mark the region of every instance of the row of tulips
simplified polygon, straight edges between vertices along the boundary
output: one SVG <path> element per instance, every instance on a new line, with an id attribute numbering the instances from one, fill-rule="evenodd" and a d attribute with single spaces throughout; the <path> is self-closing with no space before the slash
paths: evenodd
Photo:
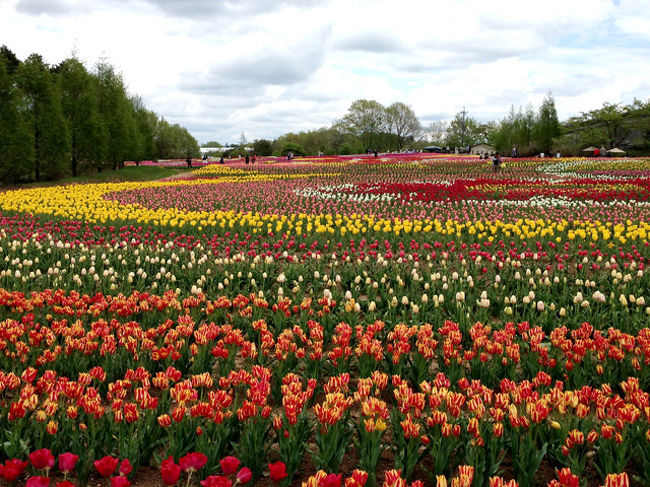
<path id="1" fill-rule="evenodd" d="M 649 385 L 650 329 L 642 328 L 635 333 L 627 333 L 611 326 L 602 331 L 585 321 L 574 329 L 558 326 L 549 330 L 526 322 L 489 325 L 479 322 L 466 326 L 447 320 L 436 326 L 426 323 L 406 325 L 402 313 L 395 312 L 391 321 L 379 320 L 364 322 L 352 297 L 341 304 L 324 297 L 316 301 L 306 298 L 299 302 L 286 298 L 271 303 L 255 295 L 238 295 L 232 300 L 223 295 L 212 301 L 202 294 L 181 299 L 172 291 L 162 295 L 135 292 L 129 296 L 87 295 L 59 290 L 32 293 L 30 297 L 0 289 L 0 367 L 22 375 L 25 370 L 46 367 L 72 378 L 81 370 L 101 369 L 110 382 L 121 378 L 127 370 L 143 366 L 154 372 L 173 365 L 195 375 L 215 372 L 226 375 L 237 363 L 273 367 L 278 377 L 298 369 L 308 377 L 318 379 L 325 374 L 337 374 L 347 371 L 366 378 L 375 369 L 403 375 L 418 384 L 434 371 L 441 371 L 455 381 L 461 378 L 480 379 L 491 387 L 505 377 L 516 380 L 531 379 L 542 372 L 573 387 L 620 382 L 631 376 L 639 378 L 643 389 Z M 279 393 L 279 382 L 272 387 L 275 394 Z M 365 319 L 372 319 L 373 313 L 365 313 Z"/>
<path id="2" fill-rule="evenodd" d="M 290 300 L 297 304 L 306 299 L 316 300 L 327 295 L 340 304 L 335 314 L 345 311 L 346 304 L 354 300 L 354 309 L 390 321 L 406 314 L 409 319 L 419 323 L 426 312 L 429 321 L 451 319 L 463 324 L 474 321 L 534 320 L 546 327 L 560 323 L 572 328 L 584 321 L 595 322 L 596 326 L 622 322 L 621 329 L 632 332 L 642 326 L 650 310 L 647 300 L 650 279 L 645 271 L 646 246 L 604 252 L 596 245 L 571 247 L 568 243 L 560 249 L 550 241 L 548 249 L 556 248 L 552 254 L 540 243 L 529 247 L 503 242 L 488 245 L 436 242 L 432 245 L 411 240 L 407 243 L 348 241 L 348 247 L 333 245 L 332 253 L 304 251 L 302 257 L 285 250 L 247 257 L 243 251 L 231 257 L 215 257 L 203 247 L 150 249 L 143 247 L 72 247 L 63 244 L 17 243 L 0 247 L 5 266 L 0 272 L 0 287 L 30 292 L 36 282 L 40 289 L 67 288 L 91 295 L 95 293 L 128 294 L 144 286 L 155 292 L 175 291 L 180 295 L 217 294 L 234 298 L 239 294 L 255 294 L 268 301 Z M 296 241 L 289 241 L 286 246 L 293 247 Z"/>
<path id="3" fill-rule="evenodd" d="M 143 368 L 128 371 L 123 378 L 105 385 L 106 375 L 98 366 L 74 380 L 46 369 L 40 377 L 35 369 L 27 369 L 22 375 L 0 374 L 1 428 L 9 433 L 2 450 L 11 459 L 32 448 L 71 452 L 80 457 L 79 478 L 86 479 L 96 455 L 120 453 L 135 469 L 167 454 L 178 459 L 190 450 L 203 454 L 209 471 L 227 454 L 236 454 L 258 479 L 272 456 L 283 462 L 290 482 L 309 453 L 317 468 L 337 473 L 346 454 L 354 451 L 359 467 L 369 473 L 369 485 L 375 485 L 378 465 L 385 452 L 409 483 L 425 458 L 429 458 L 435 475 L 449 475 L 459 464 L 468 463 L 474 468 L 475 485 L 481 486 L 500 471 L 505 454 L 511 459 L 518 483 L 529 487 L 543 459 L 581 475 L 590 464 L 603 479 L 609 474 L 623 472 L 631 462 L 641 472 L 650 472 L 649 442 L 650 395 L 642 390 L 637 379 L 631 377 L 614 388 L 606 384 L 596 389 L 587 385 L 571 390 L 541 371 L 532 381 L 515 382 L 504 377 L 495 389 L 463 376 L 454 383 L 441 372 L 415 386 L 405 378 L 374 370 L 369 377 L 352 380 L 350 373 L 308 380 L 292 372 L 278 378 L 269 369 L 255 365 L 249 371 L 243 368 L 231 370 L 226 376 L 214 377 L 208 373 L 185 377 L 175 367 L 153 374 Z M 281 393 L 274 398 L 273 385 L 279 379 Z"/>
<path id="4" fill-rule="evenodd" d="M 56 461 L 50 450 L 42 449 L 29 453 L 29 462 L 35 471 L 36 475 L 25 474 L 29 463 L 18 459 L 7 460 L 4 465 L 0 465 L 0 477 L 11 484 L 24 476 L 26 487 L 50 487 L 50 473 Z M 201 471 L 207 462 L 207 457 L 201 453 L 193 452 L 185 455 L 176 463 L 171 456 L 161 462 L 160 473 L 163 483 L 168 486 L 178 485 L 184 472 L 187 478 L 185 485 L 191 485 L 193 474 Z M 252 472 L 235 457 L 229 456 L 220 460 L 219 473 L 208 476 L 199 482 L 202 487 L 229 487 L 248 484 L 252 479 Z M 110 479 L 110 487 L 128 487 L 132 484 L 128 479 L 133 470 L 127 458 L 120 462 L 118 458 L 107 456 L 93 463 L 99 477 Z M 344 482 L 342 474 L 328 473 L 320 470 L 301 484 L 304 487 L 364 487 L 368 481 L 368 473 L 360 470 L 354 470 Z M 62 453 L 58 459 L 58 469 L 65 479 L 56 482 L 56 487 L 75 487 L 74 483 L 66 478 L 74 472 L 78 457 L 71 453 Z M 401 470 L 390 470 L 385 472 L 383 487 L 424 487 L 424 483 L 418 479 L 409 484 L 401 475 Z M 547 487 L 578 487 L 580 480 L 568 467 L 557 471 L 557 478 L 548 482 Z M 474 467 L 462 464 L 458 469 L 458 475 L 452 478 L 450 482 L 452 487 L 470 487 L 474 479 Z M 268 465 L 268 477 L 275 483 L 286 485 L 287 474 L 285 466 L 281 461 Z M 627 473 L 607 474 L 603 487 L 629 487 L 629 478 Z M 488 487 L 518 487 L 518 483 L 514 480 L 507 481 L 498 476 L 488 478 Z M 438 474 L 435 479 L 436 487 L 448 487 L 447 477 Z"/>

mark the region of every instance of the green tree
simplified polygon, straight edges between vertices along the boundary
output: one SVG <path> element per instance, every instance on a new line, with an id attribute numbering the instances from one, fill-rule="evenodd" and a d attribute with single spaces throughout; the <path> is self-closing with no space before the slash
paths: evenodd
<path id="1" fill-rule="evenodd" d="M 9 49 L 5 44 L 0 47 L 0 57 L 4 58 L 6 71 L 9 75 L 13 75 L 20 64 L 20 60 L 17 57 L 14 52 Z"/>
<path id="2" fill-rule="evenodd" d="M 415 113 L 410 106 L 400 102 L 395 102 L 385 109 L 386 122 L 387 128 L 389 133 L 394 136 L 395 142 L 395 149 L 402 150 L 408 142 L 412 145 L 416 138 L 420 133 L 422 129 L 421 124 Z"/>
<path id="3" fill-rule="evenodd" d="M 138 166 L 140 161 L 153 159 L 155 154 L 155 134 L 158 117 L 154 112 L 146 109 L 142 100 L 138 95 L 131 98 L 135 114 L 135 121 L 137 129 L 139 135 L 137 148 L 134 158 Z"/>
<path id="4" fill-rule="evenodd" d="M 238 149 L 242 151 L 244 151 L 246 147 L 247 147 L 249 143 L 246 136 L 244 132 L 241 132 L 238 145 Z"/>
<path id="5" fill-rule="evenodd" d="M 533 132 L 535 127 L 536 119 L 535 113 L 532 105 L 528 105 L 525 110 L 520 107 L 517 113 L 512 105 L 508 115 L 499 122 L 495 123 L 493 129 L 489 131 L 488 141 L 497 148 L 497 150 L 503 153 L 509 153 L 516 146 L 520 155 L 532 155 L 536 149 L 532 147 L 533 137 Z"/>
<path id="6" fill-rule="evenodd" d="M 467 116 L 465 110 L 457 113 L 454 118 L 450 123 L 446 133 L 445 144 L 451 148 L 457 147 L 460 148 L 465 148 L 470 145 L 487 141 L 487 127 L 481 124 L 473 118 Z"/>
<path id="7" fill-rule="evenodd" d="M 544 99 L 540 107 L 534 131 L 534 139 L 535 145 L 540 152 L 550 153 L 555 139 L 561 134 L 561 131 L 553 96 L 550 92 Z"/>
<path id="8" fill-rule="evenodd" d="M 35 180 L 39 182 L 42 178 L 47 180 L 59 178 L 65 173 L 70 147 L 66 122 L 63 114 L 59 90 L 48 67 L 39 55 L 33 53 L 17 68 L 16 75 L 20 86 L 24 94 L 34 142 L 33 167 Z"/>
<path id="9" fill-rule="evenodd" d="M 77 176 L 79 172 L 90 166 L 100 167 L 105 156 L 107 145 L 107 139 L 106 128 L 102 122 L 100 114 L 96 86 L 93 77 L 79 60 L 73 57 L 65 60 L 58 66 L 57 75 L 62 101 L 62 109 L 68 125 L 70 136 L 70 170 L 73 176 Z"/>
<path id="10" fill-rule="evenodd" d="M 627 107 L 628 111 L 627 123 L 629 124 L 630 130 L 628 138 L 629 142 L 627 149 L 632 153 L 636 155 L 646 155 L 650 154 L 650 99 L 645 102 L 635 99 L 632 104 Z"/>
<path id="11" fill-rule="evenodd" d="M 17 182 L 31 178 L 33 167 L 34 141 L 32 132 L 22 104 L 22 99 L 18 89 L 8 73 L 6 58 L 0 52 L 0 181 L 6 184 Z"/>
<path id="12" fill-rule="evenodd" d="M 376 150 L 383 149 L 380 146 L 382 139 L 382 135 L 386 133 L 387 129 L 387 120 L 385 107 L 375 100 L 370 100 L 360 99 L 352 103 L 347 114 L 336 124 L 342 132 L 353 135 L 361 141 L 365 149 Z"/>
<path id="13" fill-rule="evenodd" d="M 285 142 L 283 146 L 280 154 L 286 156 L 290 151 L 296 156 L 306 156 L 306 150 L 300 145 L 294 142 Z"/>
<path id="14" fill-rule="evenodd" d="M 223 145 L 216 141 L 210 141 L 200 145 L 203 148 L 209 147 L 212 148 L 221 148 L 222 146 Z"/>
<path id="15" fill-rule="evenodd" d="M 176 134 L 176 150 L 184 157 L 200 157 L 200 149 L 197 140 L 190 134 L 188 130 L 175 123 L 174 127 Z"/>
<path id="16" fill-rule="evenodd" d="M 175 146 L 174 136 L 174 131 L 171 125 L 163 118 L 158 118 L 157 121 L 154 136 L 154 159 L 168 159 L 174 157 L 173 151 Z"/>
<path id="17" fill-rule="evenodd" d="M 135 144 L 132 136 L 135 130 L 134 114 L 126 92 L 122 76 L 114 71 L 113 66 L 102 60 L 96 65 L 95 74 L 97 81 L 100 113 L 107 130 L 107 140 L 106 163 L 115 170 L 122 166 L 125 159 L 134 154 Z"/>
<path id="18" fill-rule="evenodd" d="M 272 145 L 271 141 L 264 139 L 256 139 L 253 144 L 253 150 L 255 154 L 262 156 L 270 156 L 272 153 Z"/>
<path id="19" fill-rule="evenodd" d="M 604 103 L 601 108 L 582 113 L 577 117 L 570 118 L 567 124 L 567 131 L 575 133 L 579 141 L 583 144 L 600 146 L 604 145 L 610 148 L 618 146 L 621 142 L 627 138 L 631 130 L 631 126 L 627 123 L 628 115 L 626 108 L 618 104 Z"/>

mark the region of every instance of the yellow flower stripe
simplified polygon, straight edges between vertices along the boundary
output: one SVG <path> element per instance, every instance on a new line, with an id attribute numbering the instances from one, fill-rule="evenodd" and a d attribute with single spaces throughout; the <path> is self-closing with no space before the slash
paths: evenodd
<path id="1" fill-rule="evenodd" d="M 610 171 L 617 170 L 640 171 L 645 171 L 650 170 L 650 159 L 634 159 L 622 160 L 618 160 L 594 162 L 590 164 L 582 164 L 574 168 L 579 171 Z"/>
<path id="2" fill-rule="evenodd" d="M 217 179 L 206 179 L 202 178 L 187 180 L 109 183 L 59 186 L 11 191 L 4 193 L 0 205 L 0 210 L 5 211 L 36 214 L 43 214 L 66 219 L 87 221 L 91 223 L 103 223 L 119 221 L 125 221 L 159 225 L 184 226 L 215 226 L 227 219 L 235 218 L 235 211 L 206 212 L 202 211 L 184 211 L 173 208 L 151 209 L 138 204 L 122 204 L 104 199 L 105 195 L 115 192 L 153 188 L 210 184 L 233 183 L 295 179 L 323 175 L 314 173 L 298 174 L 263 174 L 240 171 L 244 176 L 228 176 Z M 243 225 L 247 219 L 246 215 L 241 215 Z"/>
<path id="3" fill-rule="evenodd" d="M 12 191 L 4 193 L 0 203 L 0 210 L 5 211 L 49 215 L 54 217 L 96 223 L 121 222 L 179 227 L 190 226 L 201 230 L 206 227 L 227 228 L 241 227 L 253 233 L 280 232 L 294 233 L 354 235 L 370 232 L 399 235 L 404 234 L 429 233 L 439 236 L 449 235 L 455 238 L 466 236 L 477 239 L 514 238 L 527 239 L 553 238 L 558 242 L 569 239 L 617 241 L 623 243 L 629 240 L 647 242 L 650 235 L 650 222 L 634 222 L 629 220 L 624 223 L 578 221 L 520 220 L 515 222 L 491 221 L 441 221 L 437 219 L 378 219 L 371 215 L 313 214 L 297 213 L 284 215 L 229 211 L 185 211 L 174 208 L 151 209 L 138 204 L 123 204 L 103 199 L 106 194 L 121 191 L 165 187 L 278 180 L 339 175 L 335 173 L 274 174 L 229 170 L 216 172 L 225 174 L 222 178 L 144 182 L 129 182 L 60 186 Z"/>

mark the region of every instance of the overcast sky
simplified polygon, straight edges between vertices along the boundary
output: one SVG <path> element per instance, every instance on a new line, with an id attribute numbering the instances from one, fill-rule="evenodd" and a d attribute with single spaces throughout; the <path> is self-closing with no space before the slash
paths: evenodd
<path id="1" fill-rule="evenodd" d="M 102 56 L 122 72 L 130 92 L 142 95 L 146 105 L 171 122 L 186 126 L 199 141 L 237 142 L 242 131 L 248 139 L 273 138 L 287 132 L 312 129 L 328 125 L 345 114 L 352 101 L 361 98 L 374 99 L 387 105 L 397 100 L 410 104 L 425 125 L 434 120 L 449 119 L 465 105 L 469 115 L 483 121 L 502 118 L 512 105 L 538 104 L 547 92 L 552 90 L 561 119 L 602 105 L 603 101 L 629 103 L 635 98 L 650 99 L 650 0 L 330 0 L 232 0 L 0 0 L 0 40 L 23 59 L 35 51 L 53 65 L 74 53 L 90 67 Z"/>

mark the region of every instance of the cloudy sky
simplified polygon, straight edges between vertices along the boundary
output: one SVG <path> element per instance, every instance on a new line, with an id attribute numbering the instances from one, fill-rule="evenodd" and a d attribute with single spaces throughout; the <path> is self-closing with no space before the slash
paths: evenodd
<path id="1" fill-rule="evenodd" d="M 650 99 L 650 0 L 279 0 L 0 0 L 0 40 L 22 59 L 36 51 L 55 64 L 74 53 L 90 67 L 102 56 L 121 71 L 130 91 L 142 96 L 146 105 L 171 122 L 185 125 L 199 141 L 237 142 L 242 131 L 249 140 L 326 126 L 344 114 L 352 101 L 361 98 L 374 99 L 386 105 L 398 100 L 410 104 L 425 125 L 434 120 L 451 119 L 464 105 L 471 116 L 483 121 L 502 118 L 512 105 L 538 104 L 549 90 L 553 93 L 561 119 L 602 105 L 603 101 L 629 103 L 635 98 Z"/>

